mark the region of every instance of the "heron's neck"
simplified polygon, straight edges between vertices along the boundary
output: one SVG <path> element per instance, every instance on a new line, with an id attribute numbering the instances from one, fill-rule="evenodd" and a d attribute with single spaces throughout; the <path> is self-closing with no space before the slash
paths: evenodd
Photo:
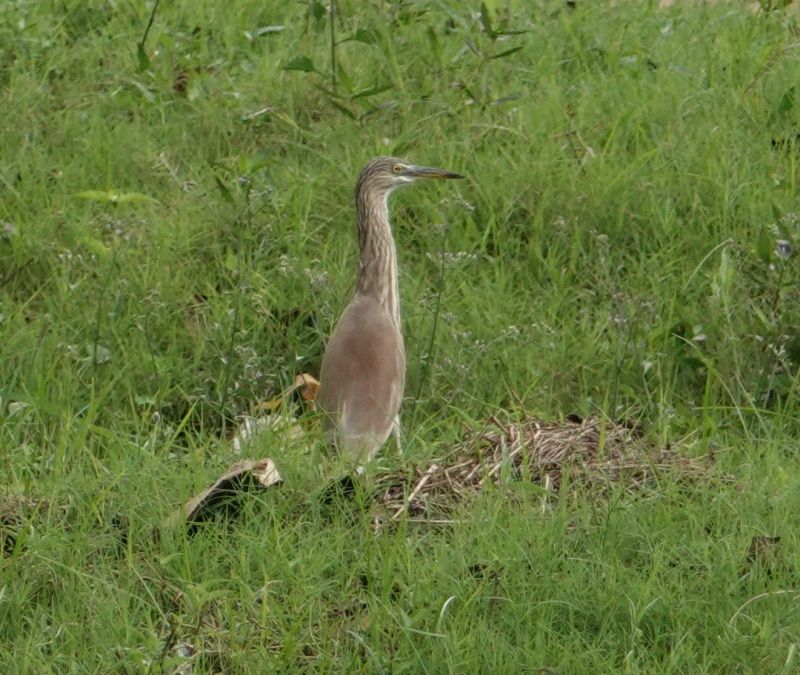
<path id="1" fill-rule="evenodd" d="M 396 250 L 389 219 L 387 197 L 369 200 L 359 194 L 356 199 L 358 214 L 358 230 L 360 250 L 360 261 L 355 292 L 375 297 L 393 319 L 398 328 L 400 327 L 399 296 Z"/>

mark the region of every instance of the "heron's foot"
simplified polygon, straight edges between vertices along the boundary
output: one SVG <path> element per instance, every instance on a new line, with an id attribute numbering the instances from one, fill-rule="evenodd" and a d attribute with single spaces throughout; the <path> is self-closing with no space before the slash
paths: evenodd
<path id="1" fill-rule="evenodd" d="M 321 500 L 323 504 L 330 505 L 337 501 L 342 500 L 350 501 L 355 497 L 357 488 L 355 479 L 350 473 L 345 475 L 333 481 L 324 488 L 321 494 Z"/>

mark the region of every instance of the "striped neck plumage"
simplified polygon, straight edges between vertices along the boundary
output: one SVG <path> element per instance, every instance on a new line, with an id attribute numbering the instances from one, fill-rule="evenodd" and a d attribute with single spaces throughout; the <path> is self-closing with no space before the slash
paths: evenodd
<path id="1" fill-rule="evenodd" d="M 356 197 L 358 217 L 358 232 L 360 251 L 360 260 L 356 286 L 356 293 L 374 296 L 393 319 L 399 329 L 400 325 L 399 294 L 396 249 L 389 220 L 388 203 L 388 193 L 370 198 L 360 192 Z"/>

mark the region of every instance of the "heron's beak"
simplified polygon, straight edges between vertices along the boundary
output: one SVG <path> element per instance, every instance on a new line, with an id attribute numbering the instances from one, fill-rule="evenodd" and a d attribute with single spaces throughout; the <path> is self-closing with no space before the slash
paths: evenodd
<path id="1" fill-rule="evenodd" d="M 452 179 L 463 179 L 465 176 L 439 168 L 418 166 L 412 165 L 407 168 L 402 174 L 412 178 Z"/>

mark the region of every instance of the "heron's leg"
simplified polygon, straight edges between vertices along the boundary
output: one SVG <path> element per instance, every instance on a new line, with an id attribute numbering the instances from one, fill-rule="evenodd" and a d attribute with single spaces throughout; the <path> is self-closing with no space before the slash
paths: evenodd
<path id="1" fill-rule="evenodd" d="M 400 419 L 398 414 L 394 419 L 393 424 L 393 434 L 397 450 L 398 456 L 402 458 L 403 454 L 401 440 L 401 434 Z"/>

